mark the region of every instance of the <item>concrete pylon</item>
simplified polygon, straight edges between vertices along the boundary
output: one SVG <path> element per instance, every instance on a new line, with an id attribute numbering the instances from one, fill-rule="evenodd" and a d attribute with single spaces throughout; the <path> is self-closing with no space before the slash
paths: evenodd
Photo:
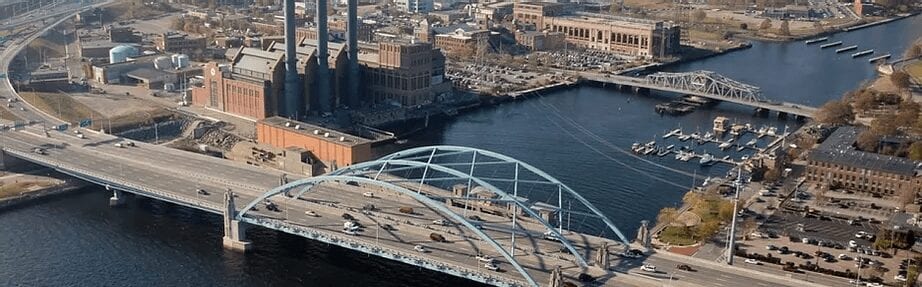
<path id="1" fill-rule="evenodd" d="M 125 204 L 125 195 L 119 190 L 112 190 L 113 194 L 111 198 L 110 196 L 109 202 L 109 206 L 112 207 L 121 206 Z"/>
<path id="2" fill-rule="evenodd" d="M 251 242 L 245 240 L 246 225 L 236 220 L 236 211 L 234 198 L 235 196 L 229 189 L 225 194 L 225 208 L 223 214 L 225 235 L 223 238 L 223 247 L 234 251 L 245 252 L 252 248 Z"/>
<path id="3" fill-rule="evenodd" d="M 646 220 L 642 220 L 641 225 L 638 230 L 637 237 L 634 241 L 641 244 L 644 248 L 649 249 L 652 240 L 652 236 L 651 232 L 649 228 L 649 222 Z"/>
<path id="4" fill-rule="evenodd" d="M 284 24 L 286 49 L 285 54 L 285 74 L 284 87 L 285 91 L 283 100 L 281 100 L 280 112 L 285 116 L 292 118 L 297 118 L 304 115 L 305 105 L 301 102 L 302 97 L 300 80 L 297 68 L 297 57 L 295 33 L 296 28 L 295 15 L 294 11 L 295 7 L 294 0 L 284 0 L 284 14 L 285 20 Z"/>
<path id="5" fill-rule="evenodd" d="M 550 287 L 562 287 L 564 282 L 560 266 L 556 266 L 552 271 L 550 275 L 550 277 L 548 285 Z"/>
<path id="6" fill-rule="evenodd" d="M 607 241 L 603 241 L 603 242 L 598 251 L 596 258 L 596 264 L 601 268 L 607 270 L 610 266 L 610 255 L 608 249 L 609 245 Z"/>

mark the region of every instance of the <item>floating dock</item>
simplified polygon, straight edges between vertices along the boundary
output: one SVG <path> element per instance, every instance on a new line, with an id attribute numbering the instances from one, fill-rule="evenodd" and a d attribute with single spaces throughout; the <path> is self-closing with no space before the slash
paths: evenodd
<path id="1" fill-rule="evenodd" d="M 838 42 L 834 42 L 826 44 L 821 45 L 820 48 L 823 49 L 832 47 L 841 45 L 844 43 L 841 41 L 836 41 Z"/>
<path id="2" fill-rule="evenodd" d="M 874 50 L 872 49 L 868 50 L 862 51 L 861 52 L 853 53 L 851 56 L 854 58 L 860 57 L 872 54 L 874 53 Z"/>
<path id="3" fill-rule="evenodd" d="M 847 46 L 849 47 L 842 48 L 835 50 L 836 53 L 840 53 L 852 50 L 857 49 L 858 46 L 857 45 L 853 45 L 851 46 Z"/>
<path id="4" fill-rule="evenodd" d="M 823 38 L 819 38 L 805 41 L 805 44 L 809 45 L 812 44 L 825 41 L 828 40 L 828 37 L 821 37 Z"/>
<path id="5" fill-rule="evenodd" d="M 868 62 L 873 63 L 879 60 L 885 59 L 889 59 L 891 56 L 891 54 L 884 54 L 886 55 L 876 56 L 878 57 L 873 57 L 868 60 Z"/>

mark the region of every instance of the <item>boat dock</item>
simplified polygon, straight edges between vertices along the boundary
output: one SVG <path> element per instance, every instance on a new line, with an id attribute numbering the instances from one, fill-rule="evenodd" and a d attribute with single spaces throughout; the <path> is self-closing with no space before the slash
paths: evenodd
<path id="1" fill-rule="evenodd" d="M 838 42 L 834 42 L 826 44 L 821 45 L 820 48 L 823 49 L 832 47 L 841 45 L 844 43 L 841 41 L 836 41 Z"/>
<path id="2" fill-rule="evenodd" d="M 857 45 L 853 45 L 851 46 L 847 46 L 849 47 L 841 48 L 834 51 L 837 53 L 842 53 L 848 51 L 857 49 L 858 46 Z"/>
<path id="3" fill-rule="evenodd" d="M 873 63 L 879 60 L 885 59 L 889 59 L 891 56 L 891 54 L 886 54 L 884 55 L 878 56 L 870 58 L 868 61 L 868 62 Z"/>
<path id="4" fill-rule="evenodd" d="M 819 38 L 805 41 L 805 44 L 809 45 L 812 44 L 825 41 L 828 40 L 828 37 L 821 37 L 823 38 Z"/>
<path id="5" fill-rule="evenodd" d="M 874 53 L 874 50 L 872 49 L 868 49 L 870 50 L 860 51 L 862 52 L 853 53 L 851 56 L 854 58 L 865 56 L 870 54 Z"/>

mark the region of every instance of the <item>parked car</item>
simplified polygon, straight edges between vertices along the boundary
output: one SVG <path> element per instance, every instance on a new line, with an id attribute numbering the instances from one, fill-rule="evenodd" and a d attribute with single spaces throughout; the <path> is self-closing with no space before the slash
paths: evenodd
<path id="1" fill-rule="evenodd" d="M 427 251 L 425 247 L 421 245 L 415 245 L 414 248 L 417 252 L 426 253 Z"/>
<path id="2" fill-rule="evenodd" d="M 744 262 L 748 264 L 761 265 L 761 262 L 753 258 L 749 258 L 744 261 Z"/>
<path id="3" fill-rule="evenodd" d="M 690 272 L 694 270 L 688 265 L 686 264 L 679 264 L 678 266 L 677 264 L 677 269 L 685 271 L 689 271 Z"/>
<path id="4" fill-rule="evenodd" d="M 441 235 L 437 233 L 430 233 L 430 239 L 436 242 L 447 242 L 447 240 Z"/>
<path id="5" fill-rule="evenodd" d="M 309 211 L 305 211 L 305 215 L 312 217 L 319 217 L 319 215 L 315 212 L 311 210 L 307 210 Z"/>

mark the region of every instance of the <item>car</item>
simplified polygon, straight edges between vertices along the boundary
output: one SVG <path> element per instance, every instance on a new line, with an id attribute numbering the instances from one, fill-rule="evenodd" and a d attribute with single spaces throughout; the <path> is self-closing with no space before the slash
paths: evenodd
<path id="1" fill-rule="evenodd" d="M 903 282 L 907 281 L 907 279 L 906 275 L 902 274 L 896 274 L 898 275 L 894 276 L 894 280 L 898 281 Z"/>
<path id="2" fill-rule="evenodd" d="M 642 252 L 631 252 L 634 250 L 629 250 L 631 251 L 624 252 L 619 255 L 626 258 L 641 258 L 642 256 Z"/>
<path id="3" fill-rule="evenodd" d="M 33 152 L 40 155 L 46 155 L 47 153 L 45 149 L 43 148 L 35 148 L 34 147 Z"/>
<path id="4" fill-rule="evenodd" d="M 373 193 L 371 192 L 364 192 L 363 195 L 365 197 L 373 198 L 375 197 Z"/>
<path id="5" fill-rule="evenodd" d="M 779 248 L 777 252 L 780 254 L 785 254 L 789 253 L 789 251 L 788 247 L 784 246 L 783 246 Z"/>
<path id="6" fill-rule="evenodd" d="M 468 219 L 476 221 L 482 221 L 482 220 L 479 216 L 475 215 L 472 215 L 468 216 Z"/>
<path id="7" fill-rule="evenodd" d="M 556 234 L 551 231 L 548 231 L 543 234 L 543 238 L 546 240 L 553 241 L 559 241 L 559 240 Z"/>
<path id="8" fill-rule="evenodd" d="M 855 240 L 851 240 L 848 242 L 848 246 L 851 248 L 857 248 L 858 246 L 857 242 Z"/>
<path id="9" fill-rule="evenodd" d="M 124 145 L 128 147 L 133 147 L 137 145 L 131 141 L 126 141 L 125 140 Z"/>
<path id="10" fill-rule="evenodd" d="M 346 220 L 355 220 L 355 219 L 352 215 L 347 213 L 343 213 L 341 217 Z"/>
<path id="11" fill-rule="evenodd" d="M 883 287 L 884 285 L 880 283 L 876 282 L 870 282 L 865 284 L 866 287 Z"/>
<path id="12" fill-rule="evenodd" d="M 650 272 L 656 272 L 656 266 L 655 266 L 651 264 L 643 264 L 640 269 L 643 271 Z"/>
<path id="13" fill-rule="evenodd" d="M 867 234 L 865 231 L 860 231 L 854 234 L 855 237 L 861 239 L 859 238 L 863 238 L 868 235 Z"/>
<path id="14" fill-rule="evenodd" d="M 761 262 L 753 258 L 749 258 L 744 261 L 744 262 L 748 264 L 761 265 Z"/>
<path id="15" fill-rule="evenodd" d="M 449 222 L 447 220 L 441 219 L 437 219 L 439 220 L 434 220 L 432 223 L 436 225 L 447 226 L 449 225 Z"/>
<path id="16" fill-rule="evenodd" d="M 382 224 L 380 225 L 383 230 L 393 231 L 396 230 L 392 225 L 388 224 Z"/>
<path id="17" fill-rule="evenodd" d="M 836 257 L 840 260 L 849 260 L 851 259 L 848 255 L 844 254 L 840 254 Z"/>
<path id="18" fill-rule="evenodd" d="M 198 189 L 196 190 L 197 194 L 202 195 L 209 195 L 209 194 L 206 190 L 202 189 Z"/>
<path id="19" fill-rule="evenodd" d="M 487 263 L 484 265 L 484 269 L 485 268 L 492 271 L 498 271 L 499 269 L 497 265 L 493 263 Z"/>
<path id="20" fill-rule="evenodd" d="M 427 253 L 427 251 L 425 247 L 421 245 L 415 245 L 414 248 L 415 251 L 423 253 Z"/>
<path id="21" fill-rule="evenodd" d="M 280 208 L 275 204 L 274 203 L 270 203 L 266 205 L 266 209 L 270 211 L 279 212 L 281 212 Z"/>
<path id="22" fill-rule="evenodd" d="M 486 263 L 494 263 L 495 261 L 496 260 L 487 255 L 481 255 L 478 255 L 475 257 L 478 261 Z"/>
<path id="23" fill-rule="evenodd" d="M 678 264 L 676 268 L 680 270 L 692 272 L 690 271 L 694 271 L 693 270 L 689 265 L 685 264 Z"/>
<path id="24" fill-rule="evenodd" d="M 345 229 L 343 230 L 342 231 L 342 232 L 349 235 L 353 235 L 354 236 L 359 234 L 356 231 L 352 230 Z"/>
<path id="25" fill-rule="evenodd" d="M 776 246 L 772 245 L 767 245 L 765 248 L 768 250 L 776 250 L 777 248 Z"/>
<path id="26" fill-rule="evenodd" d="M 82 134 L 77 134 L 76 137 L 80 139 L 85 139 L 86 137 L 85 135 L 81 133 Z"/>
<path id="27" fill-rule="evenodd" d="M 311 210 L 309 210 L 304 212 L 305 214 L 306 215 L 312 217 L 319 217 L 319 215 L 315 212 Z"/>
<path id="28" fill-rule="evenodd" d="M 577 278 L 579 281 L 584 282 L 591 282 L 595 280 L 596 279 L 592 276 L 588 274 L 584 273 L 580 273 Z"/>

